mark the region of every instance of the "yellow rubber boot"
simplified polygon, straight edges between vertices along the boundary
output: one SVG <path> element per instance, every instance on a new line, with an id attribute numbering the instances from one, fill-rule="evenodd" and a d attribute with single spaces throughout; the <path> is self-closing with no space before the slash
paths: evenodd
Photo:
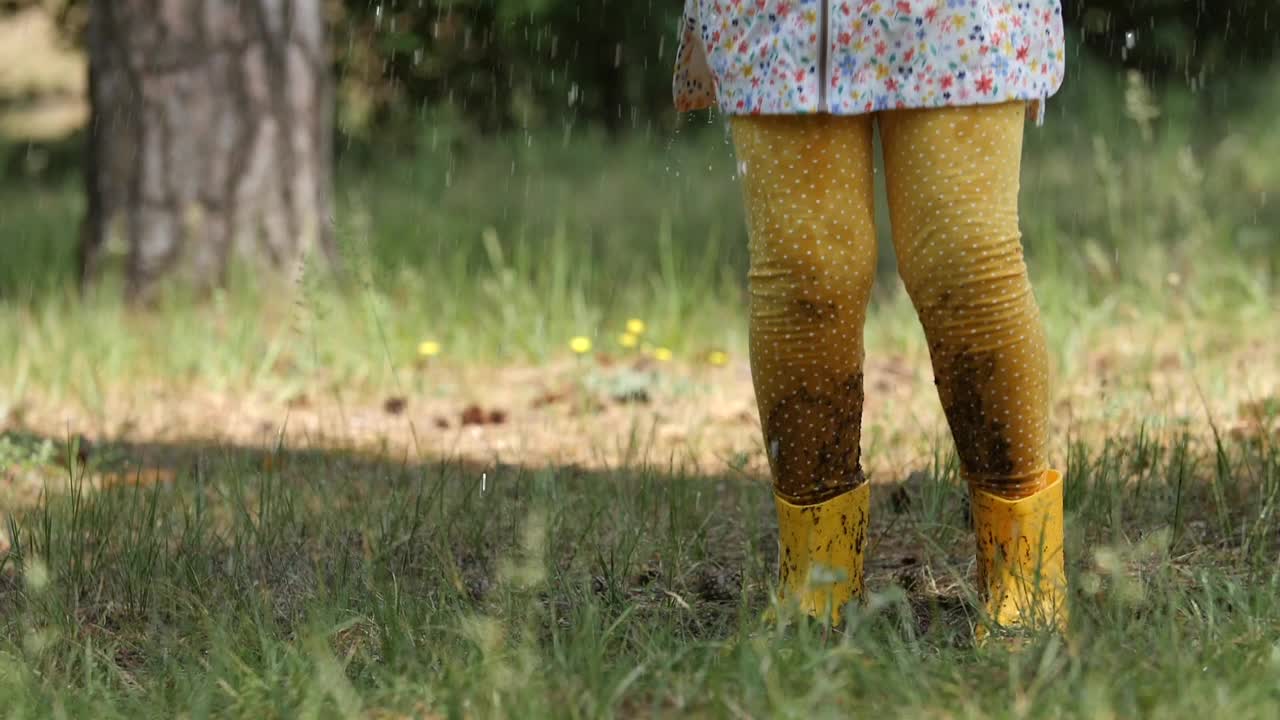
<path id="1" fill-rule="evenodd" d="M 1018 500 L 1007 500 L 981 490 L 973 490 L 973 518 L 977 541 L 978 577 L 979 589 L 983 594 L 989 620 L 1006 629 L 1066 628 L 1068 616 L 1064 553 L 1063 488 L 1062 475 L 1056 471 L 1047 471 L 1042 488 L 1031 496 Z M 979 628 L 979 637 L 985 637 L 988 629 Z"/>
<path id="2" fill-rule="evenodd" d="M 779 553 L 780 591 L 783 598 L 795 599 L 803 613 L 823 621 L 830 619 L 833 626 L 840 623 L 842 609 L 850 600 L 863 597 L 863 556 L 869 523 L 870 486 L 865 483 L 860 487 L 819 504 L 796 506 L 775 494 L 779 523 Z"/>

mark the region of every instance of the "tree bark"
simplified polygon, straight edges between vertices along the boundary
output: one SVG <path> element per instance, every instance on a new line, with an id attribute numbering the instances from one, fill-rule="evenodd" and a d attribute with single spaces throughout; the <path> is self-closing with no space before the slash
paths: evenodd
<path id="1" fill-rule="evenodd" d="M 89 30 L 91 117 L 86 165 L 88 205 L 80 255 L 82 279 L 90 283 L 101 274 L 105 250 L 120 239 L 127 248 L 127 293 L 133 300 L 152 297 L 161 279 L 176 276 L 202 290 L 225 283 L 231 259 L 245 256 L 287 276 L 301 272 L 305 259 L 318 254 L 332 263 L 336 257 L 331 218 L 332 85 L 322 0 L 92 0 Z"/>

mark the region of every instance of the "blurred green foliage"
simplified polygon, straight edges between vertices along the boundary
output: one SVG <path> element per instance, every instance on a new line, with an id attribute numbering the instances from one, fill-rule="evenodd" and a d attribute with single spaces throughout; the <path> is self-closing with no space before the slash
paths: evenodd
<path id="1" fill-rule="evenodd" d="M 616 133 L 626 129 L 669 128 L 680 121 L 670 109 L 670 69 L 674 61 L 682 0 L 325 0 L 331 20 L 335 69 L 340 80 L 340 131 L 356 140 L 387 132 L 413 132 L 423 119 L 453 119 L 481 132 L 594 125 Z M 1217 87 L 1225 78 L 1270 64 L 1280 43 L 1280 0 L 1064 0 L 1064 14 L 1072 36 L 1071 53 L 1087 52 L 1108 64 L 1139 70 L 1153 84 L 1183 84 L 1195 90 Z M 87 0 L 0 0 L 0 13 L 39 3 L 55 14 L 71 36 L 78 36 L 85 25 Z M 1206 102 L 1222 101 L 1211 92 L 1203 94 Z"/>
<path id="2" fill-rule="evenodd" d="M 482 129 L 521 128 L 587 122 L 613 131 L 671 125 L 679 121 L 669 110 L 670 75 L 682 2 L 645 0 L 347 0 L 339 4 L 336 42 L 347 102 L 346 129 L 386 127 L 392 120 L 443 106 Z M 1196 90 L 1230 75 L 1271 63 L 1280 38 L 1274 25 L 1280 22 L 1280 0 L 1067 0 L 1063 10 L 1073 38 L 1073 53 L 1083 47 L 1096 58 L 1114 66 L 1140 70 L 1154 84 L 1182 83 Z"/>
<path id="3" fill-rule="evenodd" d="M 616 131 L 656 118 L 669 106 L 669 67 L 674 61 L 674 30 L 678 12 L 677 4 L 615 0 L 407 0 L 379 3 L 349 0 L 338 9 L 334 43 L 346 105 L 343 128 L 350 132 L 446 107 L 482 130 L 545 126 L 586 120 Z"/>
<path id="4" fill-rule="evenodd" d="M 1098 55 L 1143 71 L 1152 79 L 1187 83 L 1193 86 L 1237 71 L 1255 69 L 1272 61 L 1280 44 L 1280 3 L 1276 0 L 1066 0 L 1064 10 L 1068 24 L 1078 30 L 1085 44 Z"/>

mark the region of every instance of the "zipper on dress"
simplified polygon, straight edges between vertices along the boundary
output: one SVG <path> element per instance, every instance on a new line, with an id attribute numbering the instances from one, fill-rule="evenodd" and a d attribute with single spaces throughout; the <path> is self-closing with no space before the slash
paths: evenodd
<path id="1" fill-rule="evenodd" d="M 829 20 L 828 8 L 829 0 L 820 0 L 820 44 L 818 57 L 819 73 L 818 112 L 823 113 L 828 112 L 827 105 L 828 64 Z"/>

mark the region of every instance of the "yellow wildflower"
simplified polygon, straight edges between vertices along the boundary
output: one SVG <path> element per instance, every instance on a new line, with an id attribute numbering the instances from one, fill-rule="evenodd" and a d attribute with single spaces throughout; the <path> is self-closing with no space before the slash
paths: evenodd
<path id="1" fill-rule="evenodd" d="M 729 358 L 726 352 L 719 350 L 713 350 L 707 354 L 707 362 L 714 366 L 721 367 L 727 365 Z"/>
<path id="2" fill-rule="evenodd" d="M 627 321 L 626 325 L 626 329 L 629 334 L 638 336 L 643 335 L 647 327 L 645 322 L 638 318 L 632 318 Z"/>
<path id="3" fill-rule="evenodd" d="M 573 352 L 580 355 L 590 352 L 592 348 L 592 342 L 590 338 L 583 336 L 578 336 L 571 339 L 569 345 Z"/>
<path id="4" fill-rule="evenodd" d="M 637 347 L 638 343 L 638 338 L 636 335 L 629 333 L 622 333 L 618 338 L 618 342 L 622 347 L 630 349 Z"/>
<path id="5" fill-rule="evenodd" d="M 669 348 L 663 347 L 659 347 L 654 350 L 653 357 L 660 362 L 666 362 L 671 360 L 673 356 L 672 352 Z"/>
<path id="6" fill-rule="evenodd" d="M 423 340 L 418 346 L 418 354 L 423 357 L 433 357 L 439 355 L 442 349 L 439 342 L 432 340 Z"/>

